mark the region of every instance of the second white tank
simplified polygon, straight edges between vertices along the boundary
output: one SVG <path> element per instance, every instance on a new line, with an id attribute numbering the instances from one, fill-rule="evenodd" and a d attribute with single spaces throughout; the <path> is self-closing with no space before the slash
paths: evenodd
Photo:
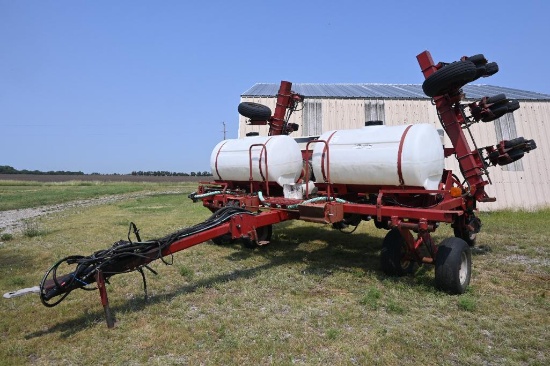
<path id="1" fill-rule="evenodd" d="M 327 155 L 325 151 L 325 144 L 321 142 L 315 144 L 312 159 L 313 170 L 317 182 L 322 182 L 330 170 L 330 179 L 332 183 L 383 186 L 398 186 L 402 185 L 423 187 L 427 189 L 437 189 L 444 169 L 444 155 L 441 139 L 435 127 L 430 124 L 415 124 L 413 125 L 387 126 L 369 126 L 359 129 L 330 131 L 321 135 L 318 139 L 328 141 L 330 166 L 327 168 Z"/>

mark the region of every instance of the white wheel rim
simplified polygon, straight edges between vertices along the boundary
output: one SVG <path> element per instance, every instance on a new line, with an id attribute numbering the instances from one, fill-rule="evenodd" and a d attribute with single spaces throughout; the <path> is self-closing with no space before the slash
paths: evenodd
<path id="1" fill-rule="evenodd" d="M 468 272 L 468 261 L 467 257 L 466 252 L 463 251 L 461 254 L 461 261 L 459 271 L 459 280 L 462 286 L 464 284 L 467 278 Z"/>

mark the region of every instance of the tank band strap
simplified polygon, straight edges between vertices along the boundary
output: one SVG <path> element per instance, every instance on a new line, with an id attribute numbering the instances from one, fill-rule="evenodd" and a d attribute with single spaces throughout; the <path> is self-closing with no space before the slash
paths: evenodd
<path id="1" fill-rule="evenodd" d="M 407 134 L 412 125 L 408 125 L 406 129 L 404 131 L 401 138 L 398 151 L 397 164 L 397 171 L 398 175 L 399 183 L 402 186 L 406 185 L 405 184 L 402 173 L 402 154 L 404 142 Z"/>
<path id="2" fill-rule="evenodd" d="M 220 147 L 217 152 L 215 162 L 215 167 L 216 173 L 218 177 L 219 180 L 223 180 L 223 179 L 220 174 L 218 170 L 218 157 L 221 151 L 221 150 L 225 144 L 226 144 L 228 140 L 226 140 Z"/>

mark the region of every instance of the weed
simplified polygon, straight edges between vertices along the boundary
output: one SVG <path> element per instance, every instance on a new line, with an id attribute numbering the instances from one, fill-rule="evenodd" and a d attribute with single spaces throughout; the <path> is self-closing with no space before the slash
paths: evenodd
<path id="1" fill-rule="evenodd" d="M 340 332 L 337 329 L 331 328 L 326 332 L 328 340 L 335 340 L 338 336 Z"/>
<path id="2" fill-rule="evenodd" d="M 380 290 L 375 287 L 370 287 L 365 295 L 361 298 L 360 303 L 360 304 L 368 307 L 373 310 L 375 310 L 379 307 L 379 303 L 378 302 L 381 297 L 381 293 Z"/>
<path id="3" fill-rule="evenodd" d="M 24 222 L 23 229 L 23 233 L 25 237 L 31 238 L 39 236 L 44 234 L 44 231 L 41 230 L 36 222 L 28 220 L 25 220 Z"/>
<path id="4" fill-rule="evenodd" d="M 457 302 L 459 309 L 467 311 L 472 312 L 476 310 L 476 300 L 471 295 L 467 294 L 463 294 L 458 298 L 458 302 Z"/>
<path id="5" fill-rule="evenodd" d="M 194 276 L 194 271 L 188 267 L 184 265 L 180 265 L 179 268 L 179 274 L 189 280 L 192 280 Z"/>
<path id="6" fill-rule="evenodd" d="M 2 235 L 1 233 L 0 240 L 5 241 L 9 241 L 13 239 L 13 235 L 9 233 L 3 233 Z"/>
<path id="7" fill-rule="evenodd" d="M 386 304 L 386 311 L 390 313 L 400 314 L 404 314 L 406 310 L 405 307 L 398 302 L 390 299 Z"/>

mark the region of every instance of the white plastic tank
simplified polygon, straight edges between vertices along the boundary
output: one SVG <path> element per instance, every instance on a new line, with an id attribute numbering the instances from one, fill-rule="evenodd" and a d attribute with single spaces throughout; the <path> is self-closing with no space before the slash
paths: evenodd
<path id="1" fill-rule="evenodd" d="M 252 159 L 252 176 L 254 181 L 262 181 L 266 180 L 276 182 L 281 186 L 295 183 L 302 173 L 302 155 L 299 146 L 293 138 L 284 135 L 276 136 L 252 136 L 239 139 L 231 139 L 222 141 L 216 145 L 212 152 L 210 162 L 212 174 L 216 180 L 235 181 L 249 181 L 250 175 L 250 146 L 262 144 L 266 146 L 253 146 L 251 155 Z M 266 153 L 267 155 L 267 167 L 266 164 Z"/>
<path id="2" fill-rule="evenodd" d="M 430 124 L 415 124 L 413 125 L 387 126 L 378 125 L 365 127 L 360 129 L 329 131 L 321 135 L 318 139 L 328 141 L 329 148 L 330 178 L 331 183 L 365 185 L 416 186 L 431 190 L 438 188 L 444 167 L 444 154 L 441 139 L 435 127 Z M 312 165 L 315 176 L 317 182 L 323 182 L 323 170 L 327 175 L 327 154 L 323 154 L 325 147 L 325 143 L 319 142 L 314 145 L 313 149 Z"/>

